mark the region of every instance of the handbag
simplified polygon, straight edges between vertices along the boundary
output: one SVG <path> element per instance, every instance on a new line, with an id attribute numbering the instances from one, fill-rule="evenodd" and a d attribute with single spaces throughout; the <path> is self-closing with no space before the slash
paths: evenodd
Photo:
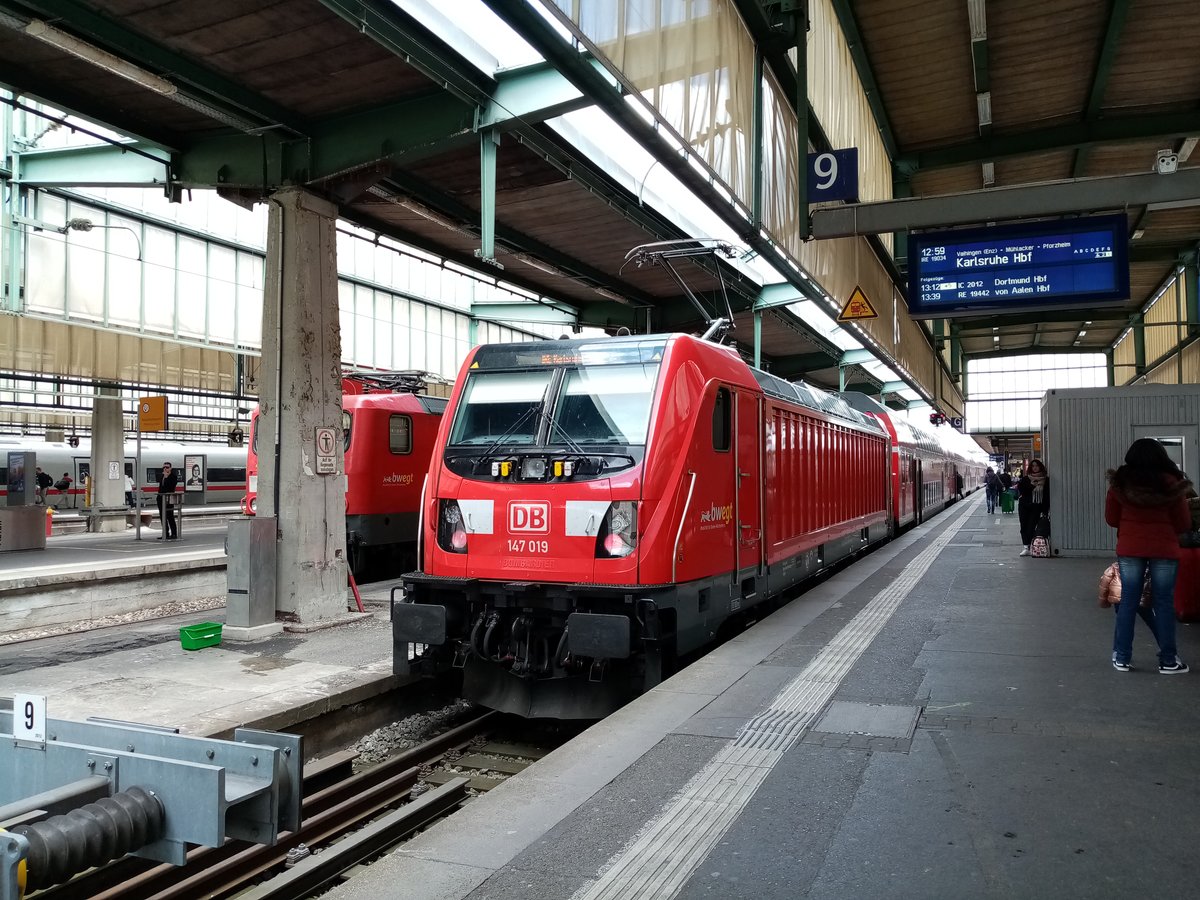
<path id="1" fill-rule="evenodd" d="M 1121 602 L 1122 587 L 1118 562 L 1113 562 L 1106 568 L 1099 581 L 1098 588 L 1098 602 L 1100 607 L 1105 608 L 1116 606 Z M 1148 571 L 1143 584 L 1143 590 L 1139 602 L 1142 607 L 1149 607 L 1151 603 L 1151 585 Z"/>
<path id="2" fill-rule="evenodd" d="M 1033 533 L 1034 537 L 1042 537 L 1048 540 L 1051 535 L 1051 530 L 1050 521 L 1048 515 L 1043 514 L 1034 526 Z"/>
<path id="3" fill-rule="evenodd" d="M 1044 536 L 1040 535 L 1036 535 L 1031 543 L 1030 552 L 1030 556 L 1034 558 L 1050 558 L 1050 548 L 1048 539 Z"/>

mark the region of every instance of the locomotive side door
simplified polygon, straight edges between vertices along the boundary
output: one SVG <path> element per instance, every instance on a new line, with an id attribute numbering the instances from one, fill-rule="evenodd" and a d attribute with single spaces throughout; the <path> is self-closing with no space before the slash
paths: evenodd
<path id="1" fill-rule="evenodd" d="M 761 466 L 761 430 L 762 424 L 761 395 L 740 390 L 735 392 L 735 414 L 734 431 L 735 437 L 736 483 L 735 510 L 737 571 L 755 569 L 757 574 L 761 563 L 763 540 Z"/>

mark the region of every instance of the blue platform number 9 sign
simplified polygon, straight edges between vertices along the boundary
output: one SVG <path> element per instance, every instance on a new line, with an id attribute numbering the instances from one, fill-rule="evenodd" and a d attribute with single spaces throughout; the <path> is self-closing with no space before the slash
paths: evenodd
<path id="1" fill-rule="evenodd" d="M 858 148 L 849 148 L 827 152 L 809 154 L 807 160 L 807 198 L 809 203 L 832 201 L 858 201 Z"/>

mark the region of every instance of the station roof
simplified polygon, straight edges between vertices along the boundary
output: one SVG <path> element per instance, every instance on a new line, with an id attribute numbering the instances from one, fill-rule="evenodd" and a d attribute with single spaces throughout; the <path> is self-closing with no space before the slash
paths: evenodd
<path id="1" fill-rule="evenodd" d="M 1193 150 L 1200 132 L 1200 58 L 1194 40 L 1195 3 L 1184 0 L 1014 0 L 929 3 L 918 0 L 834 0 L 862 81 L 875 98 L 876 121 L 895 160 L 898 180 L 920 198 L 1070 179 L 1153 173 L 1159 149 L 1178 153 L 1180 170 L 1200 167 L 1200 153 Z M 1085 213 L 1125 212 L 1130 225 L 1131 295 L 1124 308 L 1031 316 L 990 316 L 956 322 L 965 355 L 1107 349 L 1155 295 L 1183 258 L 1194 258 L 1200 239 L 1200 200 L 1175 203 L 1131 203 L 1121 208 L 1080 210 Z"/>
<path id="2" fill-rule="evenodd" d="M 649 320 L 653 330 L 699 327 L 697 314 L 664 270 L 621 268 L 634 244 L 685 237 L 683 228 L 575 146 L 549 120 L 591 104 L 545 64 L 508 72 L 472 61 L 488 55 L 465 38 L 451 46 L 439 35 L 437 3 L 416 0 L 401 7 L 387 0 L 206 0 L 0 0 L 0 83 L 173 151 L 179 185 L 216 185 L 230 199 L 251 203 L 282 181 L 309 185 L 339 201 L 346 218 L 465 265 L 478 266 L 481 209 L 480 124 L 500 129 L 496 171 L 496 257 L 506 282 L 578 306 L 586 323 L 612 327 Z M 1147 173 L 1159 148 L 1174 147 L 1187 167 L 1200 165 L 1187 139 L 1200 133 L 1200 62 L 1184 26 L 1194 12 L 1187 0 L 1012 0 L 927 3 L 922 0 L 833 0 L 900 180 L 918 198 L 1072 177 Z M 1125 309 L 1085 314 L 959 319 L 954 325 L 966 354 L 1107 348 L 1200 238 L 1200 205 L 1130 207 L 1132 295 Z M 764 313 L 763 352 L 775 372 L 818 373 L 819 383 L 836 382 L 838 349 L 783 306 Z M 741 343 L 749 343 L 758 283 L 733 264 L 684 264 L 689 286 L 716 308 L 720 273 L 727 283 Z"/>

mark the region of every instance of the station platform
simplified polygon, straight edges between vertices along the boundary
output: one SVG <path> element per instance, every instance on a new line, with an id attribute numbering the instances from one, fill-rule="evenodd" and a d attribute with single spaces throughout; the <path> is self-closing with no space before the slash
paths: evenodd
<path id="1" fill-rule="evenodd" d="M 1192 896 L 1200 879 L 1193 818 L 1200 796 L 1195 740 L 1200 730 L 1200 674 L 1159 676 L 1153 639 L 1139 621 L 1132 674 L 1111 668 L 1113 612 L 1097 607 L 1097 582 L 1107 560 L 1021 558 L 1016 516 L 988 515 L 978 494 L 835 575 L 631 704 L 348 880 L 326 897 L 503 900 L 507 898 L 867 898 Z M 1200 661 L 1197 629 L 1181 624 L 1178 643 L 1184 660 Z"/>
<path id="2" fill-rule="evenodd" d="M 340 626 L 298 634 L 287 633 L 247 643 L 227 642 L 192 652 L 181 648 L 180 627 L 225 620 L 222 608 L 16 642 L 0 643 L 0 697 L 20 692 L 46 695 L 49 717 L 79 720 L 98 717 L 175 727 L 190 735 L 229 738 L 237 726 L 286 731 L 319 715 L 358 704 L 388 692 L 401 683 L 391 673 L 391 637 L 386 593 L 393 582 L 382 582 L 363 590 L 368 613 Z"/>
<path id="3" fill-rule="evenodd" d="M 48 537 L 46 549 L 8 552 L 0 555 L 0 643 L 13 636 L 28 637 L 30 632 L 71 626 L 112 615 L 120 615 L 173 603 L 225 596 L 225 516 L 186 517 L 178 541 L 160 541 L 158 527 L 142 528 L 142 540 L 136 540 L 134 531 L 100 534 L 81 533 Z"/>

